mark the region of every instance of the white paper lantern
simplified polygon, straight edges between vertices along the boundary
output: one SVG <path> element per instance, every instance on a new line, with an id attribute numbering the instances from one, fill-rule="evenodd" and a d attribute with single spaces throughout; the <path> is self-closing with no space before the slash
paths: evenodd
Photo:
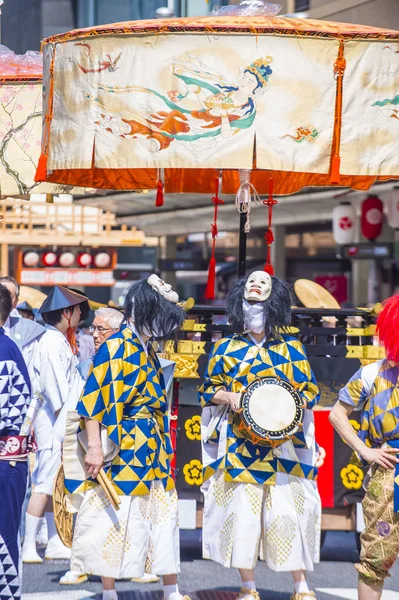
<path id="1" fill-rule="evenodd" d="M 389 226 L 395 229 L 399 229 L 399 187 L 391 191 L 387 196 L 386 206 L 387 208 L 387 219 Z"/>
<path id="2" fill-rule="evenodd" d="M 97 268 L 106 268 L 110 265 L 111 261 L 111 257 L 106 253 L 102 252 L 97 253 L 94 258 L 94 263 Z"/>
<path id="3" fill-rule="evenodd" d="M 23 262 L 25 266 L 32 268 L 37 266 L 39 262 L 40 258 L 38 253 L 33 251 L 29 251 L 27 252 L 26 252 L 23 258 Z"/>
<path id="4" fill-rule="evenodd" d="M 72 266 L 75 261 L 75 257 L 73 253 L 69 252 L 65 252 L 61 254 L 59 258 L 59 262 L 60 266 L 64 268 L 68 268 Z"/>
<path id="5" fill-rule="evenodd" d="M 355 210 L 349 202 L 343 202 L 334 208 L 332 214 L 333 235 L 335 242 L 339 245 L 345 245 L 353 243 L 355 238 L 356 224 L 356 215 Z"/>

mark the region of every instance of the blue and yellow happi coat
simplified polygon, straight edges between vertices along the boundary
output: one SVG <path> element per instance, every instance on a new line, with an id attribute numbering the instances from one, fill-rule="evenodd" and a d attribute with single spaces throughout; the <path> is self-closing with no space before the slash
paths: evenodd
<path id="1" fill-rule="evenodd" d="M 106 470 L 119 495 L 145 495 L 149 493 L 152 481 L 161 480 L 166 490 L 174 489 L 174 482 L 171 475 L 170 461 L 173 453 L 170 437 L 164 380 L 158 357 L 149 343 L 147 354 L 137 335 L 125 325 L 121 330 L 103 343 L 95 357 L 86 385 L 77 407 L 77 411 L 82 417 L 96 420 L 107 429 L 108 437 L 121 449 Z M 84 428 L 84 418 L 80 425 Z"/>
<path id="2" fill-rule="evenodd" d="M 216 342 L 210 355 L 205 380 L 199 391 L 199 399 L 202 407 L 212 404 L 213 397 L 220 388 L 232 392 L 241 392 L 255 379 L 265 377 L 275 377 L 299 384 L 306 383 L 301 394 L 310 410 L 319 400 L 319 390 L 303 346 L 299 340 L 283 333 L 279 338 L 267 341 L 260 348 L 249 336 L 240 335 L 224 338 Z M 302 463 L 299 459 L 293 460 L 278 457 L 271 447 L 254 444 L 242 435 L 234 421 L 234 415 L 230 412 L 227 429 L 227 442 L 225 455 L 211 463 L 204 471 L 204 479 L 208 479 L 219 468 L 225 469 L 225 481 L 232 481 L 259 484 L 276 484 L 276 472 L 283 472 L 309 479 L 315 479 L 317 472 L 315 466 Z M 292 441 L 298 456 L 301 449 L 307 449 L 304 433 L 299 431 Z M 215 432 L 214 442 L 218 443 L 218 433 Z"/>
<path id="3" fill-rule="evenodd" d="M 397 449 L 399 457 L 399 366 L 386 360 L 366 365 L 357 371 L 344 388 L 340 390 L 339 397 L 340 401 L 362 411 L 358 436 L 367 444 L 374 447 L 379 447 L 385 444 Z M 399 514 L 399 463 L 395 465 L 394 488 L 394 512 Z"/>

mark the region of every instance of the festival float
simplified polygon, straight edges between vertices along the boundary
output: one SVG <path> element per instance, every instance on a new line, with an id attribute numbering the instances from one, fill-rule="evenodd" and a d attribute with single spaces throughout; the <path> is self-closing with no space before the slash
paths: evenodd
<path id="1" fill-rule="evenodd" d="M 251 208 L 258 204 L 268 212 L 265 270 L 273 274 L 269 251 L 273 241 L 272 212 L 279 196 L 291 194 L 310 186 L 367 190 L 379 182 L 398 178 L 399 138 L 397 128 L 399 32 L 358 25 L 278 17 L 279 6 L 259 0 L 245 0 L 238 6 L 225 7 L 208 17 L 127 22 L 77 30 L 47 38 L 43 43 L 45 65 L 44 116 L 41 153 L 35 181 L 118 190 L 157 190 L 155 212 L 167 201 L 167 193 L 208 193 L 215 208 L 211 234 L 213 239 L 206 299 L 214 298 L 216 237 L 218 233 L 217 214 L 224 209 L 219 193 L 235 195 L 240 219 L 239 275 L 245 275 L 245 240 L 251 229 Z M 176 346 L 165 349 L 177 366 L 172 419 L 178 419 L 176 474 L 181 499 L 195 502 L 186 524 L 195 527 L 201 501 L 200 412 L 196 401 L 197 389 L 212 341 L 229 332 L 229 326 L 216 324 L 215 317 L 225 310 L 214 306 L 196 306 L 191 311 Z M 375 330 L 373 310 L 341 310 L 319 301 L 315 308 L 294 308 L 293 330 L 303 341 L 323 394 L 322 406 L 332 406 L 338 390 L 363 363 L 380 358 L 382 350 L 372 342 Z M 356 529 L 356 509 L 364 475 L 358 460 L 333 432 L 327 420 L 328 410 L 315 411 L 321 452 L 319 482 L 324 508 L 324 529 Z M 349 326 L 357 318 L 361 325 Z"/>

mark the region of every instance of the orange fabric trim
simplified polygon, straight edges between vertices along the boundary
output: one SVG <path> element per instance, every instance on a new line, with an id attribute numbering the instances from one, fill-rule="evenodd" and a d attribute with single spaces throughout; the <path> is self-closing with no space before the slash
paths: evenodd
<path id="1" fill-rule="evenodd" d="M 35 176 L 35 182 L 41 182 L 46 180 L 48 155 L 50 135 L 51 120 L 53 115 L 54 80 L 54 70 L 56 49 L 54 46 L 50 68 L 49 87 L 48 106 L 47 111 L 45 114 L 42 131 L 42 148 Z"/>
<path id="2" fill-rule="evenodd" d="M 99 169 L 94 167 L 90 169 L 60 170 L 53 171 L 45 177 L 48 182 L 81 187 L 91 187 L 100 189 L 131 190 L 156 189 L 158 180 L 157 175 L 157 169 Z M 306 187 L 348 187 L 359 190 L 367 190 L 378 181 L 399 180 L 399 175 L 382 177 L 374 176 L 353 176 L 341 175 L 339 184 L 331 184 L 331 174 L 296 173 L 266 170 L 251 171 L 251 181 L 260 195 L 267 195 L 269 191 L 269 178 L 273 177 L 274 188 L 273 195 L 287 195 L 295 193 Z M 219 171 L 212 169 L 165 169 L 164 189 L 165 193 L 197 193 L 212 194 L 214 190 L 214 181 Z M 222 194 L 236 194 L 240 184 L 239 170 L 224 170 L 222 176 Z"/>
<path id="3" fill-rule="evenodd" d="M 0 75 L 0 83 L 5 83 L 32 82 L 42 82 L 43 76 L 41 72 L 40 74 L 12 75 Z"/>
<path id="4" fill-rule="evenodd" d="M 345 23 L 339 23 L 306 19 L 298 19 L 279 17 L 232 17 L 211 16 L 196 18 L 191 17 L 159 20 L 144 20 L 102 25 L 92 28 L 79 29 L 47 38 L 42 42 L 42 46 L 51 43 L 62 43 L 79 38 L 84 38 L 105 35 L 118 35 L 176 33 L 200 33 L 207 34 L 211 31 L 218 34 L 250 33 L 256 30 L 258 34 L 285 35 L 361 39 L 399 40 L 399 31 Z"/>
<path id="5" fill-rule="evenodd" d="M 91 169 L 55 170 L 46 176 L 46 181 L 48 182 L 61 184 L 69 186 L 88 187 L 93 188 L 115 190 L 135 190 L 156 189 L 158 180 L 157 177 L 157 169 L 99 169 L 94 167 Z"/>

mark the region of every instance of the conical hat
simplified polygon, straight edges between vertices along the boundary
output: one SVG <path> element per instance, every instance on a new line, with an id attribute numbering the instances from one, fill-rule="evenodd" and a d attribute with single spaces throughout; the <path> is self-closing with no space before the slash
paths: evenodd
<path id="1" fill-rule="evenodd" d="M 295 282 L 294 286 L 295 294 L 301 302 L 306 308 L 340 309 L 340 306 L 336 299 L 322 286 L 310 280 L 300 279 Z"/>
<path id="2" fill-rule="evenodd" d="M 16 310 L 21 310 L 33 312 L 33 308 L 27 301 L 23 301 L 18 304 L 16 308 L 18 309 Z"/>
<path id="3" fill-rule="evenodd" d="M 87 298 L 77 292 L 73 292 L 62 286 L 55 286 L 51 291 L 41 306 L 39 310 L 41 314 L 57 310 L 59 310 L 87 302 Z"/>
<path id="4" fill-rule="evenodd" d="M 19 300 L 20 303 L 26 302 L 30 304 L 34 308 L 39 308 L 43 303 L 46 298 L 46 294 L 34 288 L 22 285 L 20 289 Z"/>

